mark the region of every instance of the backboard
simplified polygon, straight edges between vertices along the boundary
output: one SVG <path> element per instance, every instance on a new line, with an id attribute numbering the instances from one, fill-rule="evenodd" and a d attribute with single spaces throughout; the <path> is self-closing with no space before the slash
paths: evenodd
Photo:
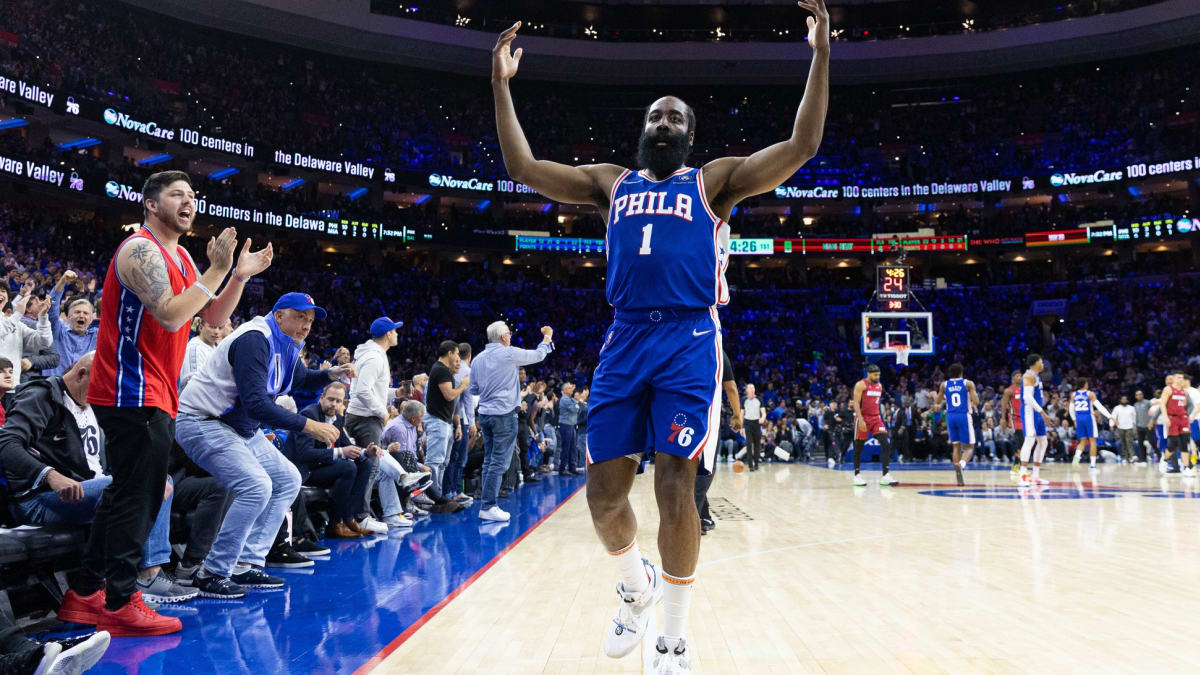
<path id="1" fill-rule="evenodd" d="M 932 316 L 931 312 L 862 312 L 860 326 L 862 351 L 863 355 L 895 355 L 894 346 L 905 345 L 910 349 L 910 355 L 932 355 L 934 351 L 934 334 Z"/>

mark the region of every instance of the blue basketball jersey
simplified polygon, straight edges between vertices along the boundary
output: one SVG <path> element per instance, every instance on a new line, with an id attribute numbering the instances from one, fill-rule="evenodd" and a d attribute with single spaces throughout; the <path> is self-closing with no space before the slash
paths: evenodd
<path id="1" fill-rule="evenodd" d="M 947 379 L 945 386 L 945 393 L 948 404 L 947 412 L 951 413 L 966 414 L 970 412 L 969 392 L 964 378 Z"/>
<path id="2" fill-rule="evenodd" d="M 1092 418 L 1092 403 L 1089 397 L 1089 392 L 1084 390 L 1074 392 L 1072 404 L 1077 423 L 1081 420 L 1086 420 L 1090 421 Z"/>
<path id="3" fill-rule="evenodd" d="M 684 167 L 665 180 L 655 182 L 643 172 L 624 171 L 612 186 L 606 240 L 607 268 L 606 299 L 619 311 L 658 309 L 703 309 L 728 303 L 729 298 L 724 276 L 729 254 L 729 227 L 710 210 L 704 187 L 701 169 Z"/>

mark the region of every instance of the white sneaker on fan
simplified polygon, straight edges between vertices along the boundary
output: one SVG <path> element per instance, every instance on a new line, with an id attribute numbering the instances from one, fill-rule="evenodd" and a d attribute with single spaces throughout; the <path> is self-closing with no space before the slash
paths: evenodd
<path id="1" fill-rule="evenodd" d="M 657 641 L 653 673 L 657 675 L 691 675 L 691 670 L 690 656 L 685 639 L 670 640 L 660 636 Z"/>
<path id="2" fill-rule="evenodd" d="M 615 617 L 606 631 L 603 646 L 605 654 L 612 658 L 621 658 L 634 651 L 643 638 L 647 625 L 656 605 L 663 597 L 663 580 L 659 568 L 643 558 L 643 564 L 649 577 L 649 584 L 642 592 L 630 593 L 625 591 L 622 583 L 617 583 L 617 591 L 621 601 Z"/>

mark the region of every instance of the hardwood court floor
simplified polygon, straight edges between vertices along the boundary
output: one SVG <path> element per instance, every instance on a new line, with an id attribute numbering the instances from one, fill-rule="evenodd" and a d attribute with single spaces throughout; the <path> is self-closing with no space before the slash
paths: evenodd
<path id="1" fill-rule="evenodd" d="M 1006 468 L 967 471 L 967 489 L 957 489 L 950 465 L 900 468 L 900 487 L 880 488 L 873 470 L 869 488 L 851 488 L 849 472 L 804 465 L 766 465 L 757 473 L 734 474 L 720 464 L 709 496 L 722 518 L 703 542 L 688 631 L 697 673 L 993 673 L 1198 672 L 1193 645 L 1197 611 L 1195 579 L 1200 559 L 1200 494 L 1197 479 L 1165 478 L 1149 467 L 1103 466 L 1093 484 L 1086 467 L 1050 465 L 1043 475 L 1055 484 L 1021 496 Z M 374 673 L 640 673 L 638 653 L 614 662 L 601 653 L 601 632 L 615 611 L 615 569 L 594 537 L 581 491 L 389 656 Z M 643 528 L 638 543 L 655 561 L 657 517 L 650 476 L 639 477 L 631 497 Z"/>

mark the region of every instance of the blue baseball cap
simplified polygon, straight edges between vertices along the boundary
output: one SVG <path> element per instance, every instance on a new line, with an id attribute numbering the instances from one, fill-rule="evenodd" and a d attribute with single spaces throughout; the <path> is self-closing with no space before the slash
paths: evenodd
<path id="1" fill-rule="evenodd" d="M 379 338 L 388 332 L 399 328 L 403 326 L 403 321 L 393 321 L 387 317 L 380 317 L 373 321 L 370 327 L 370 333 L 373 338 Z"/>
<path id="2" fill-rule="evenodd" d="M 275 304 L 272 311 L 277 311 L 283 309 L 291 309 L 301 311 L 314 310 L 316 319 L 324 319 L 327 314 L 324 309 L 316 305 L 312 297 L 305 293 L 293 292 L 282 295 Z"/>

